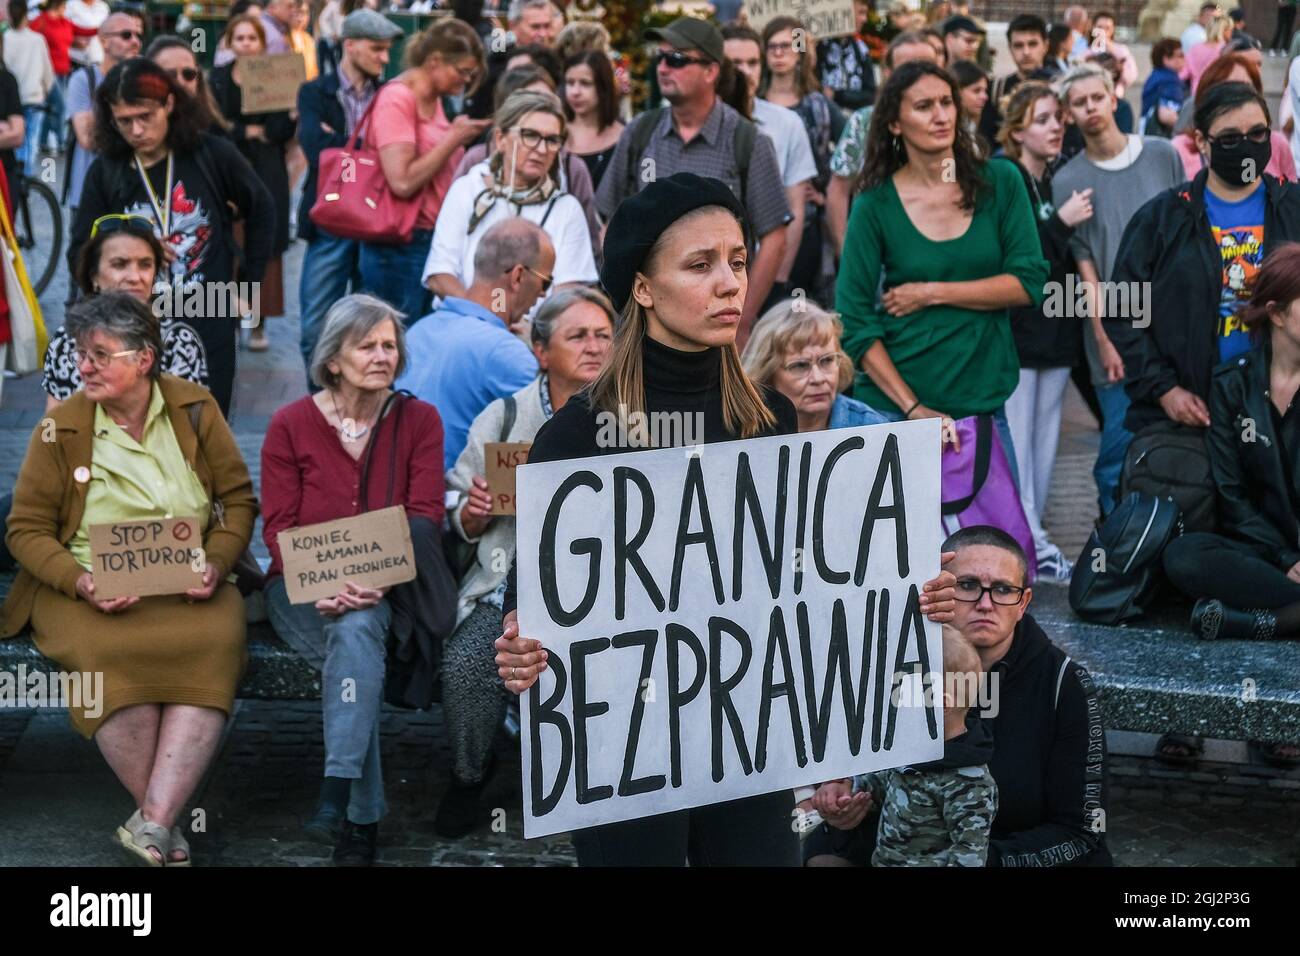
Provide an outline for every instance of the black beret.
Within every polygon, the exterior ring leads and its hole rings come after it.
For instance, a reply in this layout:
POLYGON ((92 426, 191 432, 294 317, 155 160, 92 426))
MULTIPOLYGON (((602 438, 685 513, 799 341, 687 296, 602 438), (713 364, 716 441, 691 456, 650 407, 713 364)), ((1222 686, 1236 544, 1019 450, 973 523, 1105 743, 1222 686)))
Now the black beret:
POLYGON ((687 213, 704 206, 721 206, 732 212, 740 222, 748 239, 745 210, 731 189, 719 180, 688 173, 679 173, 653 181, 637 193, 624 199, 615 212, 606 229, 603 248, 603 264, 600 276, 601 284, 617 310, 621 312, 630 296, 634 280, 651 248, 666 229, 687 213))

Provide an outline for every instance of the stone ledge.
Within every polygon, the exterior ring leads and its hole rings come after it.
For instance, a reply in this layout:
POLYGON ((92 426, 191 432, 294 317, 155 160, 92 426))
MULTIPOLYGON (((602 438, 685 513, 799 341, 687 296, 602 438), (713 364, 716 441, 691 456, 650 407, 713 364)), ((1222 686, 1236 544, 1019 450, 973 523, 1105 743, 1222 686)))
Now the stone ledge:
MULTIPOLYGON (((1300 642, 1203 642, 1189 633, 1178 614, 1170 613, 1139 627, 1104 627, 1079 621, 1068 608, 1067 589, 1061 585, 1043 584, 1035 589, 1032 611, 1051 639, 1091 672, 1099 691, 1107 729, 1157 733, 1173 731, 1232 740, 1297 738, 1300 729, 1300 642), (1243 681, 1254 680, 1254 701, 1242 700, 1243 681)), ((276 636, 268 622, 249 624, 249 664, 238 693, 241 698, 271 700, 317 699, 320 694, 319 674, 276 636)), ((25 636, 0 642, 0 670, 13 671, 21 663, 29 670, 46 670, 52 667, 25 636)), ((0 576, 0 595, 7 591, 11 576, 0 576)))

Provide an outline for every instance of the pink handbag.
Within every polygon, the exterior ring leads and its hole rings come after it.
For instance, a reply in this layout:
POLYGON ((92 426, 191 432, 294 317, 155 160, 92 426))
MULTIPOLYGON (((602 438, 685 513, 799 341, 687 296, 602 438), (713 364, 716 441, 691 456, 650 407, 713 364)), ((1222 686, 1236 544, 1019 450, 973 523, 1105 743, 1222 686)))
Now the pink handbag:
POLYGON ((408 199, 401 199, 392 193, 382 170, 377 149, 358 145, 382 90, 372 100, 359 122, 350 140, 344 147, 324 149, 320 155, 316 200, 309 213, 312 222, 323 230, 338 237, 379 244, 405 244, 411 240, 420 211, 420 193, 408 199))

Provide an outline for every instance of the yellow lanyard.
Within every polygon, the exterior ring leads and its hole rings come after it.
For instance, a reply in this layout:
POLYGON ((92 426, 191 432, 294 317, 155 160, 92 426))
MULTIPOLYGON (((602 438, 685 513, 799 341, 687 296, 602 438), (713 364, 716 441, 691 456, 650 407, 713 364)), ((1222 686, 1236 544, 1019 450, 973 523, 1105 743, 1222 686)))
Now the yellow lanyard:
POLYGON ((161 202, 155 192, 138 155, 134 157, 135 164, 145 188, 162 234, 162 242, 168 242, 170 235, 170 197, 173 186, 173 154, 170 150, 167 156, 166 179, 165 189, 161 202))

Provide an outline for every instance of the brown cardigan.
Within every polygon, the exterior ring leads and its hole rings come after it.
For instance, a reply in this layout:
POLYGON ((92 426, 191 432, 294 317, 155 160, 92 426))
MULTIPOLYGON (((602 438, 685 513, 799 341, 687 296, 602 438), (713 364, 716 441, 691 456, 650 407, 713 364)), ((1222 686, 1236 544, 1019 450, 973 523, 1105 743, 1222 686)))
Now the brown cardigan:
MULTIPOLYGON (((91 466, 95 404, 80 390, 39 424, 33 434, 14 489, 6 543, 21 568, 0 612, 0 638, 13 637, 27 627, 39 585, 45 584, 77 599, 76 582, 85 571, 67 548, 81 523, 89 483, 74 480, 76 469, 91 466), (52 423, 54 439, 48 440, 52 423)), ((165 373, 158 381, 180 450, 199 478, 214 505, 204 536, 205 559, 224 575, 232 569, 249 543, 258 509, 252 481, 232 433, 211 394, 205 388, 165 373), (191 424, 188 407, 202 402, 197 436, 191 424)))

